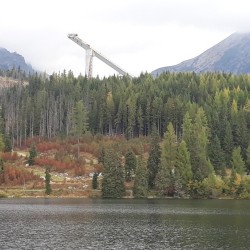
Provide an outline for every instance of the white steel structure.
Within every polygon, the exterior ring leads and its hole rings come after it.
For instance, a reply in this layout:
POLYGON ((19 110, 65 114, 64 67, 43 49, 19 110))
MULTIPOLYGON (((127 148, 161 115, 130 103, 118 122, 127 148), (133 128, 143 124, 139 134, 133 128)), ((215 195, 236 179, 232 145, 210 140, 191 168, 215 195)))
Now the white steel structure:
POLYGON ((86 60, 85 73, 88 78, 91 78, 92 76, 93 58, 94 56, 98 58, 106 64, 108 65, 115 70, 120 74, 125 76, 126 75, 130 76, 130 77, 132 76, 112 62, 100 53, 95 50, 96 49, 91 48, 89 44, 86 43, 79 38, 77 34, 71 34, 73 33, 69 34, 68 33, 68 38, 70 39, 80 46, 86 50, 86 60))

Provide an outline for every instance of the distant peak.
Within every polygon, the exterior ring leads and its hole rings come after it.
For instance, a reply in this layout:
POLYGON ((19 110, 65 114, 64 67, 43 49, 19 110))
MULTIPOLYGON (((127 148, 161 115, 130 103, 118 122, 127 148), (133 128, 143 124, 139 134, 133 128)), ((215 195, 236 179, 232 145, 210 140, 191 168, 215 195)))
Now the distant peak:
POLYGON ((151 73, 153 76, 157 76, 164 72, 193 72, 197 73, 210 72, 223 72, 237 74, 245 74, 250 73, 250 32, 235 32, 217 44, 203 52, 203 53, 191 59, 182 62, 176 65, 164 67, 155 70, 151 73))

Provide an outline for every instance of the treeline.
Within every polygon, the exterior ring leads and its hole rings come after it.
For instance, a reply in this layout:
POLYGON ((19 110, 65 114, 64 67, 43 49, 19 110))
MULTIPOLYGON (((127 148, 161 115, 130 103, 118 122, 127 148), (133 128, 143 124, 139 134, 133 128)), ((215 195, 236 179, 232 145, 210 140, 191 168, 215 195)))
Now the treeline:
POLYGON ((143 74, 139 77, 134 79, 113 77, 103 79, 95 78, 89 80, 81 75, 75 78, 71 72, 59 74, 53 74, 49 78, 39 75, 30 76, 28 86, 17 85, 11 88, 2 90, 0 95, 1 113, 4 124, 4 133, 10 136, 13 146, 19 146, 28 138, 36 136, 48 138, 71 135, 74 131, 75 123, 71 120, 80 100, 83 104, 87 113, 89 131, 93 134, 114 135, 125 135, 128 139, 141 136, 150 136, 154 125, 161 137, 166 130, 167 124, 172 123, 178 138, 182 136, 183 118, 188 111, 192 119, 198 109, 202 108, 205 114, 209 131, 209 141, 220 145, 228 160, 234 146, 240 146, 245 157, 249 139, 250 115, 250 77, 246 75, 236 75, 213 73, 199 75, 192 73, 181 73, 177 74, 169 73, 163 74, 154 80, 149 74, 143 74))
POLYGON ((213 164, 210 159, 211 145, 209 149, 209 131, 204 110, 200 107, 192 120, 188 112, 184 116, 182 137, 178 137, 174 130, 173 124, 170 122, 162 140, 155 129, 152 133, 149 154, 145 159, 141 154, 136 156, 133 151, 127 150, 124 156, 124 164, 121 164, 122 155, 116 149, 106 147, 101 150, 99 154, 99 163, 103 164, 102 195, 109 198, 122 198, 125 194, 125 186, 130 186, 133 191, 134 198, 143 198, 151 196, 156 197, 181 197, 204 198, 215 198, 228 197, 250 199, 250 178, 246 175, 246 171, 249 171, 250 159, 250 145, 247 149, 247 156, 246 160, 243 159, 240 145, 233 148, 229 164, 226 166, 225 160, 221 148, 218 148, 216 161, 217 165, 213 164))
POLYGON ((248 156, 250 149, 249 145, 250 133, 250 75, 237 75, 218 73, 197 74, 193 73, 165 73, 155 79, 149 74, 142 74, 137 78, 131 79, 127 77, 120 78, 115 76, 102 79, 97 78, 89 79, 81 75, 76 78, 70 70, 67 74, 64 70, 62 74, 54 74, 49 77, 45 75, 33 75, 28 78, 29 84, 24 86, 22 84, 1 90, 0 98, 1 110, 1 131, 5 138, 9 138, 13 147, 19 147, 28 139, 36 136, 49 139, 59 137, 63 138, 73 135, 77 136, 78 142, 83 132, 88 130, 92 135, 124 135, 128 140, 136 137, 151 136, 155 133, 163 138, 169 124, 172 124, 177 144, 183 147, 185 142, 190 158, 190 163, 192 167, 192 179, 200 181, 209 175, 209 169, 214 169, 217 174, 224 176, 227 168, 233 168, 233 157, 241 157, 244 164, 243 171, 249 172, 248 156))

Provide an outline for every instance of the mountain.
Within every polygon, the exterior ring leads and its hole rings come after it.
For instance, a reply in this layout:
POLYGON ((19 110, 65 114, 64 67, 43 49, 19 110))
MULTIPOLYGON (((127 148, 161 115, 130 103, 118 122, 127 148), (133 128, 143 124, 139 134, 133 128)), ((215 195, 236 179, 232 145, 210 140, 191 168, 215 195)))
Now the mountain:
POLYGON ((4 48, 0 48, 0 70, 11 70, 14 66, 17 70, 20 67, 21 70, 28 74, 29 73, 34 73, 34 70, 31 65, 26 63, 24 57, 15 52, 12 53, 8 51, 8 50, 4 48))
POLYGON ((214 46, 204 52, 196 57, 182 62, 179 64, 172 66, 164 67, 154 70, 151 74, 156 77, 162 73, 167 71, 172 72, 194 72, 198 73, 205 72, 224 72, 237 74, 241 74, 250 73, 250 33, 234 33, 214 46))

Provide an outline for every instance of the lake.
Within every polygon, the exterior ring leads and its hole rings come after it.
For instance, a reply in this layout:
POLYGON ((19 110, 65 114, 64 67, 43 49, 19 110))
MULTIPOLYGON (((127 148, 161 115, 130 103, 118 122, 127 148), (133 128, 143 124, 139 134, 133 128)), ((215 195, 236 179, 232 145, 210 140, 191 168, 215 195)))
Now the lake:
POLYGON ((250 249, 250 201, 244 200, 192 200, 152 199, 145 200, 127 199, 114 200, 108 199, 77 199, 55 198, 24 198, 20 199, 0 199, 0 249, 78 249, 179 249, 250 249))

